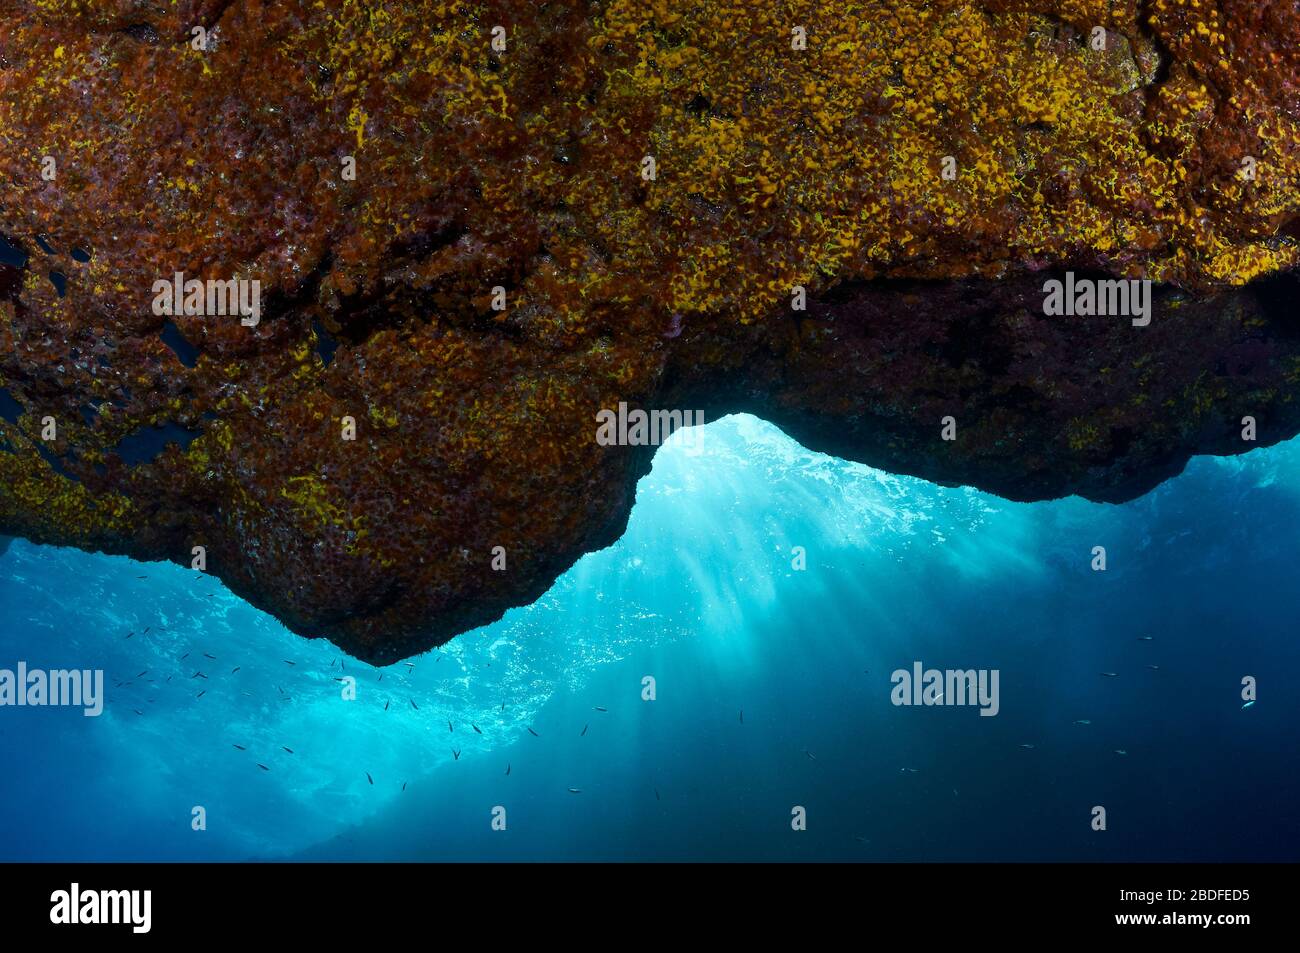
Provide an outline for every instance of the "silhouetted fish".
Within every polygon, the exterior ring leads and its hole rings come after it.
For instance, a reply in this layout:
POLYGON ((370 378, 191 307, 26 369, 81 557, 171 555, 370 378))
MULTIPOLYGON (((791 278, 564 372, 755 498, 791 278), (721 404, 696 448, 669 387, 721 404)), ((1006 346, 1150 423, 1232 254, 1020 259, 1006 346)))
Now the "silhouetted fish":
POLYGON ((134 713, 138 715, 143 715, 143 711, 137 709, 133 709, 134 713))
POLYGON ((413 709, 418 710, 418 705, 412 700, 414 699, 408 699, 413 709))
POLYGON ((211 654, 205 652, 204 654, 203 652, 204 657, 209 659, 212 660, 216 660, 216 657, 211 655, 211 654))
POLYGON ((450 720, 448 721, 449 733, 454 733, 454 727, 451 721, 450 720))
POLYGON ((291 666, 295 666, 296 663, 292 661, 288 660, 283 660, 287 665, 291 666))
POLYGON ((569 793, 578 794, 582 793, 580 789, 570 787, 568 789, 569 793))
POLYGON ((142 678, 146 673, 147 675, 149 670, 145 670, 140 673, 139 672, 135 678, 142 678))
POLYGON ((139 580, 144 580, 148 578, 148 576, 147 575, 144 575, 135 577, 139 580))
POLYGON ((739 721, 742 725, 744 722, 743 713, 743 709, 741 709, 739 713, 739 721))
POLYGON ((256 763, 258 767, 265 771, 269 771, 271 769, 265 765, 260 763, 256 763))
POLYGON ((816 757, 809 751, 805 748, 804 751, 805 755, 811 760, 816 761, 816 757))
POLYGON ((206 690, 204 690, 199 692, 196 698, 201 698, 205 693, 206 695, 206 690))
POLYGON ((474 731, 482 736, 483 733, 476 724, 471 723, 471 726, 474 731))
POLYGON ((232 669, 231 674, 237 673, 241 668, 240 666, 236 666, 236 667, 232 669))
POLYGON ((404 792, 406 788, 408 782, 404 781, 401 790, 404 792))
POLYGON ((242 751, 247 750, 246 747, 238 744, 233 744, 233 747, 237 749, 242 751))
POLYGON ((1153 637, 1148 635, 1143 636, 1139 636, 1138 639, 1140 641, 1153 641, 1153 637))
POLYGON ((385 711, 389 710, 390 701, 386 701, 385 704, 384 709, 385 711))
POLYGON ((654 792, 657 801, 661 801, 660 793, 657 788, 653 788, 654 792))
POLYGON ((535 737, 539 737, 538 733, 534 731, 530 726, 527 730, 535 737))
POLYGON ((1024 749, 1033 749, 1035 746, 1032 744, 1019 744, 1018 746, 1024 749))
POLYGON ((181 656, 179 660, 183 661, 184 660, 189 657, 189 655, 192 653, 188 652, 181 656))
POLYGON ((583 727, 581 734, 580 732, 580 737, 584 736, 587 732, 589 725, 584 725, 584 729, 583 727))
POLYGON ((511 766, 508 762, 507 768, 505 774, 507 776, 509 776, 511 772, 511 766))
POLYGON ((129 640, 134 634, 134 632, 132 632, 125 636, 124 640, 129 640))
POLYGON ((374 785, 373 779, 368 771, 367 773, 366 771, 366 776, 370 785, 374 785))
POLYGON ((599 712, 607 712, 607 708, 597 706, 593 709, 599 712))
POLYGON ((285 746, 282 746, 282 750, 292 755, 294 753, 293 749, 289 748, 285 746))
POLYGON ((461 752, 459 750, 453 749, 454 760, 458 761, 461 752))
POLYGON ((1100 672, 1101 676, 1106 677, 1118 677, 1118 673, 1112 672, 1100 672))

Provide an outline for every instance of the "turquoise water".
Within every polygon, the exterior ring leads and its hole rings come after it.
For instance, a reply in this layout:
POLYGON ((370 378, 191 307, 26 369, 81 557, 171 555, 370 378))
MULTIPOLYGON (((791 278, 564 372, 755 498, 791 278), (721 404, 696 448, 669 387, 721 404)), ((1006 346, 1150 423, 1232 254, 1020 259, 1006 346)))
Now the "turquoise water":
POLYGON ((968 488, 950 489, 808 452, 763 421, 738 415, 707 426, 699 456, 672 442, 658 452, 622 541, 582 559, 537 603, 407 664, 374 670, 320 641, 305 641, 193 571, 16 542, 0 558, 0 667, 104 668, 109 701, 98 719, 70 709, 0 708, 2 859, 345 858, 386 859, 1296 859, 1300 852, 1297 800, 1297 559, 1300 555, 1300 442, 1226 459, 1202 458, 1150 495, 1118 507, 1070 499, 1019 505, 968 488), (913 665, 999 671, 1000 711, 990 718, 969 707, 892 705, 890 673, 913 665), (1243 710, 1242 677, 1258 678, 1259 702, 1243 710), (1096 545, 1107 547, 1107 571, 1090 569, 1096 545), (357 679, 357 700, 341 698, 342 676, 357 679), (1093 807, 1107 808, 1107 830, 1091 829, 1093 807), (791 830, 793 808, 806 810, 807 830, 791 830), (206 809, 206 830, 191 829, 193 807, 206 809), (506 830, 491 829, 495 807, 505 808, 506 830), (656 698, 643 701, 643 677, 654 677, 656 698), (806 569, 793 568, 795 546, 806 550, 806 569))

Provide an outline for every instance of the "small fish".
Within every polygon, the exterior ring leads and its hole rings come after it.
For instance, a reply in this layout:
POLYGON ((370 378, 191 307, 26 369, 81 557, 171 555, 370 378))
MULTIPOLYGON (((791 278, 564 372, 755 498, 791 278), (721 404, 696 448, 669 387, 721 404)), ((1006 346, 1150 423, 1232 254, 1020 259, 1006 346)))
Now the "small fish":
POLYGON ((261 763, 257 763, 258 767, 265 771, 269 771, 271 769, 265 765, 261 763))
POLYGON ((386 701, 385 704, 384 709, 385 711, 389 710, 390 701, 386 701))
POLYGON ((657 801, 661 801, 660 793, 657 788, 653 788, 654 792, 657 801))
POLYGON ((918 773, 917 769, 905 767, 900 768, 900 773, 918 773))
POLYGON ((607 712, 608 710, 609 709, 603 707, 597 706, 596 705, 593 709, 599 712, 607 712))
POLYGON ((369 784, 373 786, 374 782, 372 777, 369 772, 365 772, 368 780, 369 784))
POLYGON ((204 690, 199 692, 196 698, 200 698, 204 696, 206 694, 206 690, 204 690))
POLYGON ((450 720, 448 721, 449 733, 454 733, 454 728, 453 724, 450 720))
POLYGON ((1118 673, 1112 672, 1101 672, 1100 675, 1104 677, 1110 677, 1108 678, 1118 677, 1118 673))
POLYGON ((148 576, 147 575, 144 575, 135 577, 139 580, 144 580, 148 578, 148 576))
POLYGON ((471 722, 471 726, 474 731, 482 736, 483 732, 477 726, 472 723, 471 722))
POLYGON ((292 661, 288 660, 283 660, 285 664, 286 664, 290 666, 295 666, 296 663, 292 661))
POLYGON ((246 747, 238 744, 233 744, 233 747, 237 749, 242 751, 247 750, 246 747))
POLYGON ((1146 636, 1141 636, 1137 637, 1137 641, 1153 641, 1153 637, 1148 635, 1144 635, 1146 636))
POLYGON ((181 656, 179 660, 183 661, 184 660, 189 657, 189 655, 192 653, 188 652, 181 656))
POLYGON ((382 682, 383 677, 383 673, 381 672, 378 677, 378 682, 382 682))
POLYGON ((401 790, 404 792, 406 789, 407 783, 405 780, 402 785, 401 790))
POLYGON ((570 787, 568 789, 569 793, 578 794, 582 793, 580 789, 570 787))
POLYGON ((211 655, 211 654, 205 652, 204 654, 203 652, 204 657, 209 659, 212 660, 216 660, 216 657, 211 655))
POLYGON ((1158 671, 1160 667, 1154 664, 1149 664, 1146 666, 1149 670, 1158 671))
POLYGON ((293 749, 290 748, 285 746, 282 746, 282 750, 292 755, 294 753, 293 749))
POLYGON ((507 776, 509 776, 511 772, 511 766, 508 762, 507 768, 505 774, 507 776))
POLYGON ((1033 749, 1035 746, 1032 744, 1019 744, 1018 747, 1025 749, 1033 749))
POLYGON ((408 670, 410 670, 414 668, 414 663, 409 662, 405 662, 406 666, 407 666, 408 670))
POLYGON ((501 710, 503 713, 505 709, 505 705, 504 701, 501 705, 501 710))
POLYGON ((124 640, 128 640, 136 633, 132 632, 126 635, 124 640))
POLYGON ((539 737, 538 733, 534 731, 530 726, 527 730, 535 737, 539 737))
POLYGON ((146 627, 141 634, 143 635, 148 634, 148 633, 151 629, 151 627, 146 627))
POLYGON ((1091 721, 1087 719, 1079 719, 1074 721, 1074 724, 1079 725, 1090 725, 1091 721))
POLYGON ((286 694, 283 689, 279 686, 277 684, 277 689, 280 693, 282 695, 286 694))
POLYGON ((412 700, 414 699, 408 699, 413 709, 418 711, 418 705, 412 700))
POLYGON ((809 751, 805 748, 804 751, 805 755, 811 760, 816 761, 816 757, 809 751))
POLYGON ((149 670, 145 670, 140 673, 139 673, 134 677, 138 679, 142 677, 147 674, 149 670))
POLYGON ((1125 756, 1129 753, 1123 749, 1115 749, 1115 753, 1118 755, 1125 756))
POLYGON ((739 721, 742 725, 744 723, 743 710, 742 708, 739 712, 739 721))
POLYGON ((165 681, 168 682, 170 682, 173 676, 171 675, 169 675, 165 681))
POLYGON ((1255 704, 1255 700, 1251 700, 1246 702, 1242 705, 1242 710, 1249 708, 1255 704))
POLYGON ((337 664, 337 659, 331 661, 331 666, 329 667, 334 668, 337 664))
POLYGON ((869 839, 861 836, 855 836, 855 840, 861 843, 866 844, 872 843, 869 839))
POLYGON ((231 674, 234 674, 238 672, 241 668, 240 666, 236 666, 236 667, 232 669, 231 674))
POLYGON ((580 732, 580 737, 584 737, 587 732, 589 727, 589 725, 584 725, 584 729, 583 727, 581 734, 580 732))
POLYGON ((143 711, 137 709, 133 709, 134 713, 138 715, 143 715, 143 711))
POLYGON ((458 749, 453 749, 454 760, 458 761, 461 753, 458 749))

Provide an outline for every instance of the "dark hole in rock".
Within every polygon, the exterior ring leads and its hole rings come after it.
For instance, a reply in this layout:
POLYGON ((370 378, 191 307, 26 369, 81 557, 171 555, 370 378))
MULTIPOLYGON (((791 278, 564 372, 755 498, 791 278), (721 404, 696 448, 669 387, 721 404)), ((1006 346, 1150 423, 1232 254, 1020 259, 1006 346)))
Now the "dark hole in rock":
POLYGON ((199 352, 182 334, 177 326, 169 319, 164 323, 161 334, 162 341, 170 348, 185 367, 192 368, 196 366, 199 352))
POLYGON ((313 321, 313 327, 317 340, 316 350, 325 366, 329 366, 333 359, 338 347, 338 343, 327 331, 320 321, 313 321))
POLYGON ((141 42, 152 44, 157 44, 159 37, 157 30, 151 25, 147 23, 141 24, 132 24, 123 28, 122 32, 134 39, 141 42))
POLYGON ((129 466, 151 462, 170 444, 178 444, 182 451, 186 450, 191 442, 203 432, 196 430, 189 430, 175 423, 168 423, 161 426, 149 427, 123 438, 113 450, 129 466))
POLYGON ((90 261, 92 256, 90 252, 83 249, 74 247, 71 251, 71 255, 74 260, 80 263, 86 263, 90 261))
POLYGON ((24 409, 5 389, 0 388, 0 417, 9 423, 16 425, 24 409))
POLYGON ((21 248, 9 242, 4 236, 0 236, 0 264, 21 268, 25 266, 28 257, 21 248))
POLYGON ((56 473, 65 478, 75 482, 79 482, 76 477, 66 470, 57 456, 51 451, 47 447, 43 442, 38 440, 34 444, 42 457, 48 463, 56 473))
POLYGON ((36 237, 37 243, 46 254, 54 254, 56 253, 54 249, 47 241, 44 236, 38 235, 36 237))
POLYGON ((65 275, 57 271, 51 271, 49 274, 49 279, 56 289, 59 297, 64 297, 66 293, 67 279, 65 275))

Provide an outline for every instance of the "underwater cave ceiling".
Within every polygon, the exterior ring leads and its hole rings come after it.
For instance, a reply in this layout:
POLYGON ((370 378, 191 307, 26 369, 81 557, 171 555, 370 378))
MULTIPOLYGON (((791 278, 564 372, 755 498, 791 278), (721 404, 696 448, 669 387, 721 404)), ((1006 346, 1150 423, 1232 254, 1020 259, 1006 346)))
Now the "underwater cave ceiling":
POLYGON ((310 2, 86 0, 64 3, 0 1, 0 296, 0 533, 189 566, 202 545, 208 571, 295 630, 379 664, 415 654, 537 598, 576 558, 619 537, 654 447, 600 445, 595 414, 615 407, 757 413, 811 447, 894 471, 1031 501, 1069 494, 1116 502, 1147 492, 1199 453, 1235 453, 1300 432, 1300 322, 1294 312, 1300 214, 1300 6, 1254 0, 895 2, 310 2), (1122 315, 1046 315, 1044 281, 1066 275, 1153 281, 1148 323, 1122 315), (176 313, 154 284, 183 278, 259 284, 256 316, 176 313), (1257 441, 1243 441, 1243 417, 1257 421, 1257 441))

